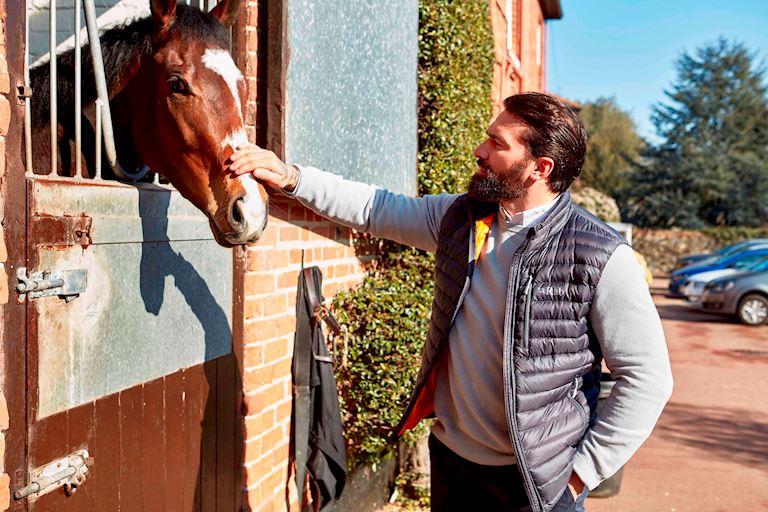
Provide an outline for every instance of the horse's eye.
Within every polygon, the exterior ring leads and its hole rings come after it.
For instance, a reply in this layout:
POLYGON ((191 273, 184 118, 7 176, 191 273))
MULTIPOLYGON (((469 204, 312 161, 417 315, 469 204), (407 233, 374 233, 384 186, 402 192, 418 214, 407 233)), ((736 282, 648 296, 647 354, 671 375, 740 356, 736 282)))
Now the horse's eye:
POLYGON ((172 93, 176 94, 187 95, 189 94, 189 84, 179 76, 173 75, 168 80, 169 87, 172 93))

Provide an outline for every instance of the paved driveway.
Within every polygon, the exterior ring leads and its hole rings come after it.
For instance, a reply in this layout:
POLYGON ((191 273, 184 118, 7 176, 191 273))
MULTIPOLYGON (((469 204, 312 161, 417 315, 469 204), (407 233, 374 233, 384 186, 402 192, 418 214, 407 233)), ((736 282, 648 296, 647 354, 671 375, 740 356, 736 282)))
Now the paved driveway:
MULTIPOLYGON (((729 318, 692 311, 679 300, 667 299, 659 292, 655 300, 664 324, 675 380, 674 393, 653 434, 624 470, 621 492, 613 498, 594 498, 587 501, 587 512, 705 512, 768 511, 768 326, 746 327, 729 318)), ((664 283, 657 282, 655 290, 662 292, 664 283)))

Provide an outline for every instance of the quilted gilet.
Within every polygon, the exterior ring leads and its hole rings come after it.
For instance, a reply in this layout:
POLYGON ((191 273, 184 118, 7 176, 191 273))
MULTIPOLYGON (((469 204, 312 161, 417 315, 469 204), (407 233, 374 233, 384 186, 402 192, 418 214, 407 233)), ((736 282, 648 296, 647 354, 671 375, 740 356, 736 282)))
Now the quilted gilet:
MULTIPOLYGON (((509 432, 533 512, 549 512, 566 488, 579 442, 594 419, 599 387, 601 352, 588 321, 590 306, 603 269, 617 246, 625 242, 621 236, 587 211, 573 204, 566 191, 541 222, 529 230, 526 239, 512 258, 507 289, 503 361, 504 399, 509 432)), ((422 364, 415 389, 397 432, 407 429, 424 416, 413 408, 429 392, 429 382, 469 285, 476 260, 475 224, 498 210, 498 204, 480 203, 463 194, 452 204, 441 222, 436 253, 435 294, 428 337, 422 355, 422 364)))

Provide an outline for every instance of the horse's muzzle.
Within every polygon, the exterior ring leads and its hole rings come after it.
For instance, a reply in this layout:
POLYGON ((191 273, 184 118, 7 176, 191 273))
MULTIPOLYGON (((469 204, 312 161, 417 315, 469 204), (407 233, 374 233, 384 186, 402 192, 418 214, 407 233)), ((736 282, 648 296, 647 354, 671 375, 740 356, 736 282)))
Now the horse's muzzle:
POLYGON ((255 242, 260 238, 267 224, 267 205, 258 198, 255 200, 247 195, 242 195, 233 199, 230 203, 227 214, 227 219, 230 230, 223 235, 226 241, 234 245, 237 245, 255 242))

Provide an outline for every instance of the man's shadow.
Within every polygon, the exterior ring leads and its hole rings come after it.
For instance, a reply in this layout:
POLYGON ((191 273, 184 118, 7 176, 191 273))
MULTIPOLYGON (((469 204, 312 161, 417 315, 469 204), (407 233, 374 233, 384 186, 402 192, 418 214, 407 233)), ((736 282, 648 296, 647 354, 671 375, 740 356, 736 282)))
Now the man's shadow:
MULTIPOLYGON (((140 292, 146 311, 154 315, 159 315, 165 300, 166 278, 170 277, 204 331, 204 352, 201 364, 185 370, 183 395, 185 426, 180 426, 184 431, 184 453, 178 455, 184 474, 174 476, 174 484, 182 487, 184 510, 209 509, 203 504, 212 504, 212 509, 234 510, 241 498, 240 493, 243 444, 238 433, 241 385, 241 378, 232 344, 232 331, 224 307, 232 308, 232 304, 219 304, 210 289, 221 282, 206 282, 192 263, 172 247, 168 234, 168 212, 172 191, 160 187, 145 186, 139 188, 139 214, 141 218, 143 237, 140 265, 140 292)), ((231 279, 231 273, 225 271, 220 279, 231 279)), ((167 437, 178 433, 165 432, 167 437)))

